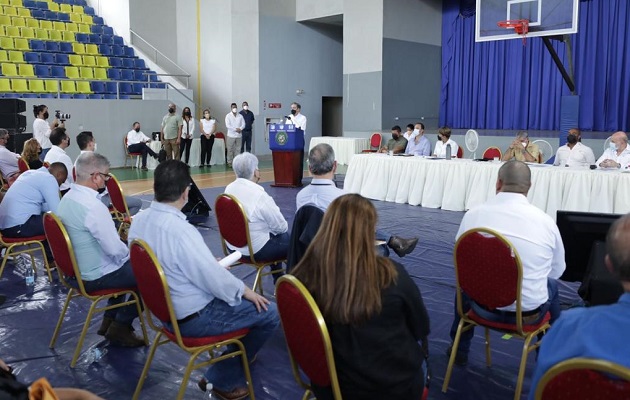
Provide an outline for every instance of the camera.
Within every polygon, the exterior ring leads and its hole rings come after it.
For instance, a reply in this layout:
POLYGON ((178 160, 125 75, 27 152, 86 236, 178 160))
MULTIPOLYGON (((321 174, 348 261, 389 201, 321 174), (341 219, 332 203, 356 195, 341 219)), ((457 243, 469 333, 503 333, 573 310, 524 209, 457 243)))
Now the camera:
POLYGON ((61 113, 61 111, 60 110, 56 110, 55 113, 55 118, 56 118, 63 122, 64 121, 71 118, 71 115, 66 113, 61 113))

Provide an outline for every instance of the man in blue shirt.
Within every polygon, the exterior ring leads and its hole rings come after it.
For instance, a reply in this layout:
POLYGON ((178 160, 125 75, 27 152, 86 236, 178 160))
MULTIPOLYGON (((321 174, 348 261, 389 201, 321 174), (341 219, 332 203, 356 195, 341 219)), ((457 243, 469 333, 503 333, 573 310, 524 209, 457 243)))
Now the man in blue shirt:
POLYGON ((414 125, 414 130, 408 140, 407 146, 405 152, 405 154, 420 156, 431 156, 431 143, 424 134, 424 123, 418 123, 414 125))
POLYGON ((630 213, 615 222, 610 229, 606 241, 607 254, 604 261, 608 269, 620 279, 625 293, 621 296, 616 304, 573 309, 565 311, 543 338, 541 347, 528 398, 533 400, 537 384, 546 371, 559 362, 576 357, 582 357, 605 360, 630 368, 630 348, 627 344, 627 333, 630 329, 630 249, 627 244, 630 240, 630 213))
POLYGON ((242 109, 240 113, 243 117, 245 121, 245 127, 242 131, 242 138, 240 154, 244 152, 244 150, 251 153, 252 132, 252 128, 254 120, 255 120, 253 112, 249 111, 248 103, 245 100, 242 104, 242 109))

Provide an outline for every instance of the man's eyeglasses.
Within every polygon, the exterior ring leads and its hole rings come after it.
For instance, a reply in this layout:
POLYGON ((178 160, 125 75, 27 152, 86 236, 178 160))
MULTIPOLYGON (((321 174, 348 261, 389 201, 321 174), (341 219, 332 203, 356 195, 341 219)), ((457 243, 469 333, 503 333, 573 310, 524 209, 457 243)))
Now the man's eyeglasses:
POLYGON ((111 179, 112 175, 108 173, 95 172, 90 175, 92 176, 98 174, 107 182, 108 181, 111 179))

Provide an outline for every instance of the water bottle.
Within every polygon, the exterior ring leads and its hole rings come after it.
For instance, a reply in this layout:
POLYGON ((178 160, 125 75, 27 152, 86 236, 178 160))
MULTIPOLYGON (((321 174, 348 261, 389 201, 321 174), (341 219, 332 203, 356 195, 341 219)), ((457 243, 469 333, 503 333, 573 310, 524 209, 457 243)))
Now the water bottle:
POLYGON ((99 362, 107 352, 107 349, 102 349, 98 347, 93 347, 86 352, 82 358, 81 363, 84 364, 89 365, 96 362, 99 362))
POLYGON ((445 155, 446 160, 450 160, 451 158, 451 146, 452 145, 448 144, 446 146, 446 157, 445 155))
POLYGON ((30 264, 26 266, 24 277, 25 275, 25 282, 27 286, 33 286, 35 283, 35 276, 33 268, 30 264))

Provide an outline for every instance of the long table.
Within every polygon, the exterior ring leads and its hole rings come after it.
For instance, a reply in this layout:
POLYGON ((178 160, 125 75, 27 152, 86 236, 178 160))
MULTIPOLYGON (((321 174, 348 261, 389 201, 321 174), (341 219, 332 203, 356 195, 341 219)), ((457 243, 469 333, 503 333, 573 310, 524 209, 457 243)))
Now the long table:
MULTIPOLYGON (((212 150, 210 165, 225 164, 225 140, 220 138, 215 138, 212 150)), ((196 167, 200 165, 200 138, 194 138, 191 145, 189 162, 189 166, 196 167)), ((152 157, 148 157, 147 164, 147 169, 155 169, 159 163, 154 159, 152 157)), ((153 141, 148 144, 157 154, 161 148, 161 141, 153 141)), ((182 156, 182 161, 184 161, 185 155, 184 153, 182 156)))
POLYGON ((330 144, 335 153, 335 158, 338 164, 343 165, 348 165, 353 156, 362 152, 362 151, 370 148, 369 139, 363 138, 328 137, 314 137, 310 139, 309 147, 309 151, 318 144, 325 143, 330 144))
MULTIPOLYGON (((418 157, 389 156, 384 154, 366 154, 353 156, 346 174, 344 186, 346 191, 359 194, 370 199, 415 205, 454 211, 464 211, 484 202, 495 195, 495 188, 498 170, 503 162, 476 162, 464 159, 441 160, 418 157)), ((585 168, 555 167, 543 164, 531 164, 530 168, 532 173, 532 186, 528 194, 529 201, 544 211, 555 219, 557 210, 615 213, 623 214, 630 212, 630 173, 616 170, 592 170, 585 168)))

